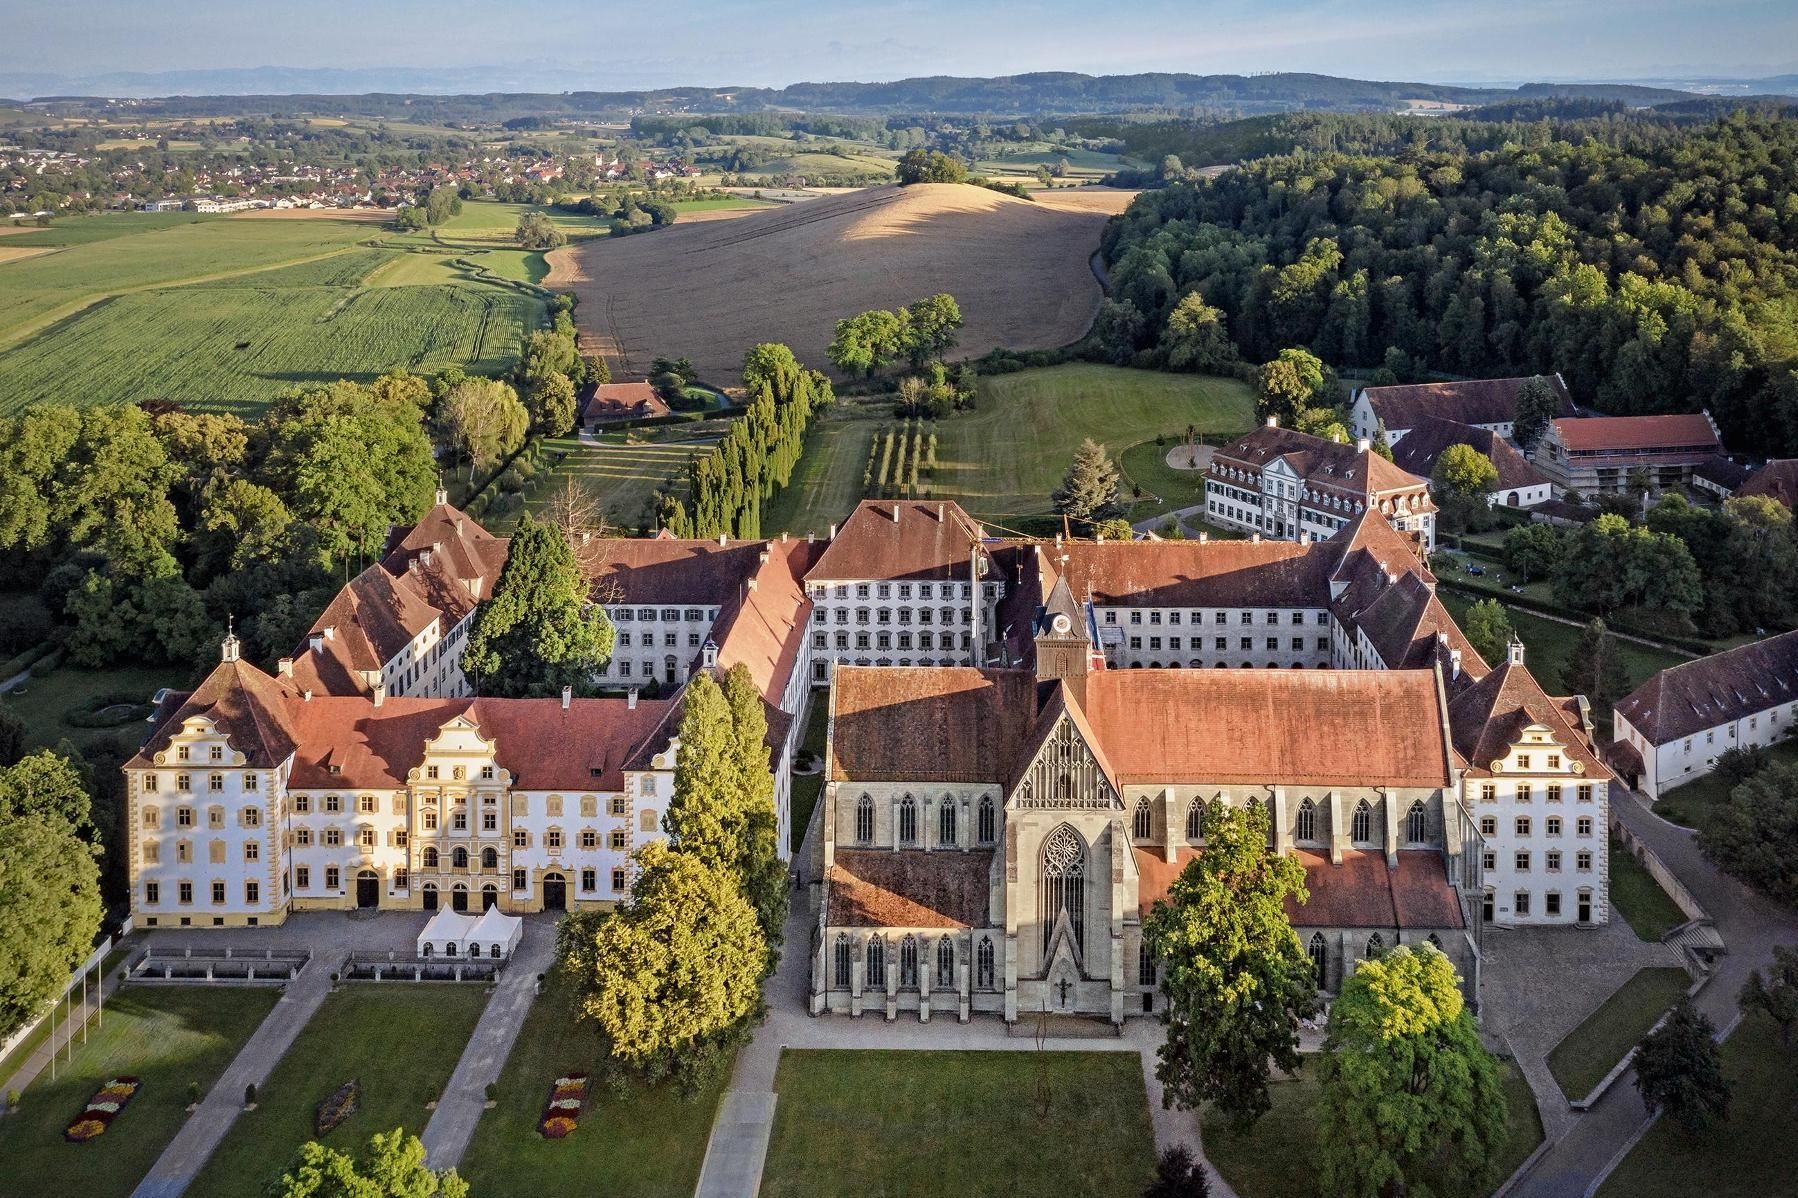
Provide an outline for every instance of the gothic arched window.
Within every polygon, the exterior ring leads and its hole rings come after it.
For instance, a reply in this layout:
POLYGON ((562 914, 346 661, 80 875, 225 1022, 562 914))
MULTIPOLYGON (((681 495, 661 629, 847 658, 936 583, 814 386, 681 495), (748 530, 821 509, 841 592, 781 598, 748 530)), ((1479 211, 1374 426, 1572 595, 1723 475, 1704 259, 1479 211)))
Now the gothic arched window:
POLYGON ((1296 823, 1296 839, 1303 842, 1311 842, 1316 840, 1316 807, 1312 800, 1308 798, 1303 800, 1298 809, 1296 823))
POLYGON ((1194 798, 1189 804, 1186 819, 1186 839, 1195 842, 1201 840, 1203 835, 1203 806, 1199 798, 1194 798))
POLYGON ((864 794, 858 800, 856 814, 856 839, 859 844, 872 844, 874 837, 874 804, 870 795, 864 794))
POLYGON ((1084 894, 1086 845, 1072 828, 1064 824, 1054 830, 1044 843, 1043 854, 1044 915, 1043 928, 1045 953, 1056 923, 1065 913, 1077 948, 1083 952, 1084 894))
POLYGON ((1328 954, 1325 939, 1321 932, 1313 935, 1308 947, 1308 953, 1314 973, 1315 983, 1319 989, 1325 988, 1327 976, 1328 954))
POLYGON ((939 844, 954 848, 958 843, 957 812, 955 802, 951 796, 945 796, 941 804, 939 814, 939 844))
POLYGON ((978 812, 978 838, 981 844, 992 844, 996 839, 996 808, 991 796, 983 796, 980 801, 978 812))
POLYGON ((981 939, 977 952, 977 984, 981 989, 989 990, 994 988, 994 951, 991 939, 981 939))
POLYGON ((1406 839, 1413 843, 1421 843, 1427 839, 1427 817, 1423 802, 1414 802, 1407 815, 1406 830, 1406 839))
POLYGON ((898 807, 899 843, 906 845, 915 845, 918 836, 917 802, 908 794, 901 799, 898 807))
POLYGON ((885 945, 883 937, 875 935, 869 938, 866 950, 866 987, 885 991, 885 945))
POLYGON ((951 937, 945 936, 938 941, 936 957, 936 984, 938 988, 949 989, 955 987, 955 948, 951 937))
POLYGON ((834 948, 834 963, 835 985, 839 988, 847 988, 851 986, 851 950, 849 938, 846 933, 838 933, 834 948))
POLYGON ((1382 955, 1384 951, 1384 944, 1382 935, 1377 932, 1371 935, 1366 945, 1365 956, 1369 959, 1373 959, 1382 955))
POLYGON ((900 952, 900 987, 905 988, 916 988, 918 984, 918 946, 915 936, 907 934, 902 941, 900 952))
POLYGON ((1139 941, 1138 968, 1138 985, 1153 986, 1156 980, 1156 965, 1152 944, 1148 936, 1144 934, 1139 941))
POLYGON ((1359 843, 1373 840, 1372 825, 1372 808, 1366 800, 1362 800, 1357 806, 1353 814, 1351 828, 1351 837, 1353 841, 1359 843))
POLYGON ((1149 839, 1152 834, 1152 815, 1149 801, 1146 796, 1139 800, 1134 812, 1133 823, 1133 836, 1137 839, 1149 839))
POLYGON ((1442 944, 1437 934, 1432 933, 1427 936, 1427 942, 1440 952, 1442 949, 1442 944))

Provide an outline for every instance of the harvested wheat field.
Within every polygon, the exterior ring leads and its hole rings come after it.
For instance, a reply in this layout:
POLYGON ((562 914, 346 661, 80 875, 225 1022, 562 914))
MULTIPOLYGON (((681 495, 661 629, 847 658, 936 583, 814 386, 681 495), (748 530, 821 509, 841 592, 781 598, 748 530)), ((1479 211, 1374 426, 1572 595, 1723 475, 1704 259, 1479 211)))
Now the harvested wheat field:
POLYGON ((965 319, 958 354, 975 357, 999 345, 1017 349, 1054 347, 1075 340, 1089 328, 1102 294, 1089 265, 1110 206, 1128 193, 1064 203, 1033 203, 970 185, 883 186, 754 213, 726 222, 675 225, 667 230, 582 244, 552 253, 547 287, 577 291, 583 343, 608 355, 615 375, 642 374, 654 356, 689 356, 707 382, 734 385, 744 350, 761 341, 783 341, 808 365, 825 368, 835 320, 873 307, 891 308, 943 290, 956 296, 965 319))

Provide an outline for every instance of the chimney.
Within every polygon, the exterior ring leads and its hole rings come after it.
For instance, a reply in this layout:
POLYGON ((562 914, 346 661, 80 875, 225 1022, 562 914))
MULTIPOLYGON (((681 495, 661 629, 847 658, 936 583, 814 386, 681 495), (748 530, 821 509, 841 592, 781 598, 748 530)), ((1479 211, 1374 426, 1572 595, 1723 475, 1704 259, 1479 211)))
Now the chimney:
POLYGON ((764 566, 768 564, 771 559, 771 554, 769 550, 765 548, 758 553, 758 564, 764 566))
POLYGON ((322 633, 312 633, 308 639, 310 650, 314 652, 322 652, 324 637, 322 633))
POLYGON ((378 709, 383 705, 387 692, 386 680, 382 679, 375 682, 372 695, 373 706, 378 709))
POLYGON ((781 542, 784 544, 788 542, 790 537, 790 533, 783 530, 781 537, 781 542))
POLYGON ((591 541, 591 534, 589 531, 583 530, 580 535, 580 544, 585 545, 591 541))
POLYGON ((334 626, 326 626, 322 631, 323 638, 326 640, 334 640, 334 626))
POLYGON ((721 548, 727 546, 728 542, 728 538, 727 534, 720 533, 718 539, 718 543, 721 548))
POLYGON ((635 710, 637 706, 639 693, 637 687, 632 687, 627 692, 627 710, 635 710))
MULTIPOLYGON (((809 545, 815 543, 815 534, 808 532, 806 536, 806 543, 809 545)), ((834 524, 833 527, 833 536, 834 534, 834 524)))
POLYGON ((831 523, 829 530, 827 540, 834 541, 838 530, 838 525, 835 523, 831 523))
POLYGON ((946 522, 946 504, 940 503, 937 506, 937 517, 940 522, 946 522))
POLYGON ((1202 531, 1198 533, 1198 539, 1199 543, 1206 543, 1208 540, 1208 533, 1202 531))
POLYGON ((1461 671, 1462 661, 1462 652, 1458 649, 1451 649, 1449 654, 1450 664, 1450 681, 1458 680, 1461 671))
POLYGON ((1299 537, 1299 544, 1302 546, 1309 546, 1311 539, 1311 534, 1307 531, 1301 530, 1299 537))
POLYGON ((1257 532, 1251 534, 1251 543, 1260 543, 1261 539, 1261 534, 1257 532))
POLYGON ((757 578, 751 577, 745 581, 746 590, 752 592, 757 589, 757 578))
POLYGON ((900 522, 901 509, 898 503, 892 504, 892 519, 896 525, 900 522))
POLYGON ((561 693, 561 706, 562 710, 566 711, 570 709, 572 696, 572 686, 563 686, 561 693))
POLYGON ((310 702, 313 694, 312 690, 306 689, 303 693, 303 701, 310 702))
POLYGON ((293 673, 293 659, 290 657, 281 657, 277 663, 277 676, 291 678, 293 673))
POLYGON ((1265 421, 1265 426, 1269 428, 1275 428, 1279 426, 1278 417, 1270 414, 1265 421))
POLYGON ((1371 448, 1371 440, 1368 438, 1359 438, 1356 442, 1356 447, 1358 452, 1368 452, 1371 448))

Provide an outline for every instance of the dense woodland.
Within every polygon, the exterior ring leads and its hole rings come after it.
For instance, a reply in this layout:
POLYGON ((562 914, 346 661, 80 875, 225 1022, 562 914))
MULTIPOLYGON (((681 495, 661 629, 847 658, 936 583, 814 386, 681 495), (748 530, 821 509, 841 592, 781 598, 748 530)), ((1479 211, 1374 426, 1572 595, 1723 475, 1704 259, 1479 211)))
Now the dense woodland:
POLYGON ((1285 347, 1304 346, 1342 368, 1387 367, 1401 379, 1420 370, 1491 376, 1561 371, 1577 400, 1622 414, 1710 409, 1732 443, 1774 455, 1798 451, 1798 120, 1746 113, 1668 137, 1520 145, 1473 153, 1453 148, 1375 156, 1300 153, 1267 158, 1209 180, 1147 192, 1107 228, 1102 245, 1114 282, 1098 331, 1108 357, 1150 366, 1169 365, 1168 320, 1181 299, 1194 291, 1219 311, 1245 360, 1266 360, 1285 347))

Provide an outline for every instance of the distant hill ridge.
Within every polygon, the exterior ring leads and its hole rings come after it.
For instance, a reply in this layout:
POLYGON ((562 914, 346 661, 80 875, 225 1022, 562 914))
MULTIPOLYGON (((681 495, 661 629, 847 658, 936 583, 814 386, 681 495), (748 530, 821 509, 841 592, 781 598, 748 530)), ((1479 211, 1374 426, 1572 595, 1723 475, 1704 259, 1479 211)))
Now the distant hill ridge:
POLYGON ((231 111, 309 111, 421 117, 455 109, 497 116, 536 114, 595 115, 644 108, 712 112, 802 108, 809 111, 966 113, 996 116, 1101 113, 1147 108, 1228 107, 1251 113, 1306 108, 1355 111, 1387 109, 1413 102, 1478 105, 1526 96, 1586 96, 1646 104, 1690 98, 1694 93, 1668 88, 1606 83, 1581 84, 1537 83, 1514 89, 1352 79, 1308 73, 1254 75, 1155 73, 1095 76, 1073 72, 1040 72, 994 77, 931 76, 884 82, 803 82, 776 89, 752 87, 690 87, 613 91, 581 90, 595 81, 591 72, 530 72, 534 85, 565 84, 572 90, 553 92, 505 91, 522 73, 512 69, 315 70, 269 67, 215 71, 125 72, 77 78, 0 72, 0 94, 35 95, 39 101, 68 103, 103 98, 161 98, 137 106, 139 111, 175 115, 206 115, 228 103, 231 111), (471 95, 470 89, 488 81, 498 85, 471 95))

